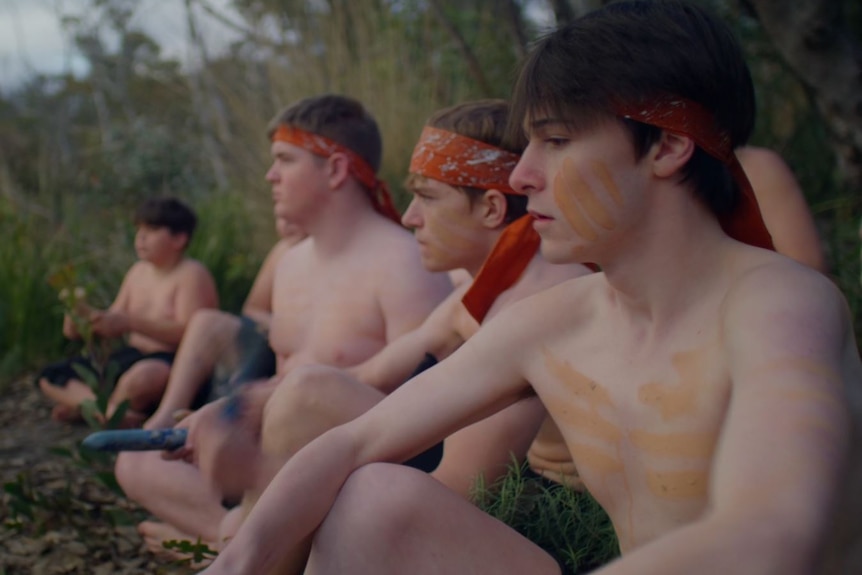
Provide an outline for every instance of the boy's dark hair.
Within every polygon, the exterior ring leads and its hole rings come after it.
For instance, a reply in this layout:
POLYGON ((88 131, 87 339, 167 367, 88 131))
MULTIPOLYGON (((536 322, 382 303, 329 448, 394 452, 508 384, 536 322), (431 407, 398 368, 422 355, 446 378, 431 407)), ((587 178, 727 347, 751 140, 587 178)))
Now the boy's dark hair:
MULTIPOLYGON (((430 116, 425 125, 445 130, 489 144, 513 153, 520 154, 524 147, 523 135, 518 133, 511 139, 507 137, 506 129, 510 108, 507 101, 500 99, 484 99, 464 103, 439 110, 430 116)), ((505 194, 507 211, 504 222, 509 223, 526 214, 527 198, 522 195, 505 194)), ((464 186, 455 187, 466 194, 471 204, 481 198, 487 190, 464 186)))
POLYGON ((269 124, 267 134, 270 139, 281 124, 323 136, 344 146, 359 155, 377 173, 381 165, 382 149, 382 138, 376 121, 359 101, 343 95, 327 94, 300 100, 280 112, 269 124))
POLYGON ((173 197, 153 197, 147 199, 137 208, 134 218, 134 225, 145 225, 155 227, 165 227, 173 234, 185 233, 190 241, 197 224, 197 218, 193 210, 183 202, 173 197))
MULTIPOLYGON (((564 122, 579 130, 587 130, 615 115, 614 103, 645 104, 664 96, 682 97, 700 104, 713 114, 717 126, 728 133, 734 149, 746 143, 753 129, 755 113, 754 88, 741 49, 732 32, 718 17, 693 4, 672 0, 634 0, 610 4, 575 21, 541 39, 523 64, 514 92, 510 132, 522 131, 525 117, 550 117, 564 122)), ((682 171, 683 181, 691 182, 695 192, 717 216, 732 212, 740 194, 725 164, 698 148, 682 171)), ((661 129, 634 121, 621 119, 631 135, 636 155, 639 160, 660 136, 661 129)))

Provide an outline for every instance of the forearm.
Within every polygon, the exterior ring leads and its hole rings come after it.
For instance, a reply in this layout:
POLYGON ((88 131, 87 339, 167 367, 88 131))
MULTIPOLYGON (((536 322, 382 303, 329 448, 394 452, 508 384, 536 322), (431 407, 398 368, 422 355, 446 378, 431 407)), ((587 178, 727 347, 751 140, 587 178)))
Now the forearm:
POLYGON ((737 575, 806 575, 813 572, 817 527, 812 525, 789 524, 787 519, 777 515, 771 520, 751 513, 745 518, 716 517, 703 519, 665 535, 629 553, 624 553, 623 557, 596 571, 594 575, 687 575, 693 573, 701 575, 723 575, 730 573, 737 575))
POLYGON ((284 556, 317 528, 328 513, 346 479, 355 468, 355 449, 347 434, 334 430, 324 435, 295 455, 277 474, 239 530, 212 565, 212 572, 221 574, 248 575, 266 573, 284 556))

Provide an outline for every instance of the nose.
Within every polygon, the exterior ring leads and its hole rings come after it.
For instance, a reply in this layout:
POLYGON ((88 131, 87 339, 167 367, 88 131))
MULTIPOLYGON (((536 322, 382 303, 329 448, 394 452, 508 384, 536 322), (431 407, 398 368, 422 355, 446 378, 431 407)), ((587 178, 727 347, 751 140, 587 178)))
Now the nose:
POLYGON ((275 169, 275 164, 273 163, 270 167, 266 173, 265 178, 266 181, 272 183, 277 180, 277 173, 275 169))
POLYGON ((401 218, 401 222, 405 227, 412 228, 420 228, 423 224, 423 220, 420 207, 416 197, 414 196, 401 218))
POLYGON ((510 175, 509 180, 509 184, 515 191, 526 195, 541 190, 544 184, 543 176, 535 157, 531 150, 530 146, 528 145, 514 169, 510 175))

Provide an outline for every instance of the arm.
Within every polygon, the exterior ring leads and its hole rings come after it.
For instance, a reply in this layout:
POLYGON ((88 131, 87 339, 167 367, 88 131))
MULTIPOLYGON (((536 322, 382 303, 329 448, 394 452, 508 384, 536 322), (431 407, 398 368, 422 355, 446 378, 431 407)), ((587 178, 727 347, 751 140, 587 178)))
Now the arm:
POLYGON ((368 360, 347 370, 362 382, 376 388, 385 393, 389 393, 409 378, 426 353, 430 353, 440 360, 450 355, 463 341, 453 328, 453 316, 465 289, 460 289, 455 291, 429 315, 420 327, 399 337, 387 344, 385 348, 368 360))
POLYGON ((391 342, 403 335, 417 328, 428 316, 452 291, 452 285, 446 273, 430 273, 421 266, 421 260, 415 251, 415 246, 411 246, 412 250, 404 250, 388 262, 386 269, 381 271, 378 292, 378 299, 385 323, 386 341, 391 342))
POLYGON ((708 511, 698 520, 653 541, 599 572, 603 574, 716 574, 799 575, 813 573, 821 541, 848 452, 849 421, 844 384, 857 385, 862 375, 843 298, 826 278, 812 272, 801 274, 756 271, 728 296, 723 324, 725 356, 732 383, 730 404, 713 463, 708 511))
POLYGON ((401 461, 422 451, 459 428, 481 419, 520 399, 530 389, 519 373, 522 351, 528 344, 513 327, 517 320, 507 328, 501 315, 496 329, 479 333, 446 360, 415 378, 394 392, 371 410, 349 423, 324 434, 301 450, 281 469, 236 535, 217 558, 208 573, 262 573, 276 559, 278 552, 288 550, 317 528, 328 512, 345 480, 356 468, 374 461, 401 461))
POLYGON ((822 272, 827 271, 824 253, 814 220, 801 188, 789 167, 778 154, 770 150, 758 148, 745 148, 740 151, 739 158, 755 192, 767 228, 772 236, 776 251, 822 272))
POLYGON ((283 254, 293 245, 285 240, 280 240, 269 251, 260 268, 242 308, 242 313, 262 325, 268 326, 271 319, 273 290, 273 283, 278 262, 283 254))
POLYGON ((488 486, 505 474, 514 461, 522 462, 546 414, 544 407, 538 397, 530 397, 521 400, 481 421, 458 431, 445 439, 443 457, 439 465, 430 475, 454 491, 468 499, 479 475, 488 486))

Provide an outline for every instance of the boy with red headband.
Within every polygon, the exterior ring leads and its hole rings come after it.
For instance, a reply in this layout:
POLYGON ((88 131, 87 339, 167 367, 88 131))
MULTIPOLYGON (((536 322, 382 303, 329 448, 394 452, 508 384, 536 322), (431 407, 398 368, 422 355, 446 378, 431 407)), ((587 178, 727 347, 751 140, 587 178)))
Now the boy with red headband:
MULTIPOLYGON (((276 356, 276 377, 252 383, 245 407, 254 413, 254 401, 264 401, 280 377, 305 363, 349 367, 363 362, 399 336, 414 329, 452 290, 447 275, 430 273, 422 267, 420 254, 412 235, 401 226, 383 182, 375 177, 381 161, 381 137, 375 120, 358 101, 339 95, 325 95, 302 100, 285 109, 270 126, 272 164, 265 177, 272 189, 275 216, 299 226, 308 236, 281 256, 274 274, 269 343, 276 356)), ((163 531, 176 528, 196 539, 214 540, 225 509, 221 507, 221 495, 199 479, 198 469, 184 461, 163 461, 157 452, 121 454, 116 463, 116 475, 127 494, 167 524, 146 523, 141 526, 147 536, 158 539, 163 531)))
MULTIPOLYGON (((520 299, 590 271, 580 264, 551 265, 538 255, 539 240, 526 213, 526 199, 511 188, 507 181, 522 148, 503 142, 509 104, 499 99, 465 103, 436 112, 428 121, 412 155, 408 185, 414 197, 401 221, 416 230, 424 267, 435 272, 463 268, 476 279, 453 292, 418 329, 399 338, 365 363, 345 371, 320 365, 298 368, 287 375, 265 406, 260 442, 263 455, 257 455, 257 438, 223 422, 212 412, 208 422, 199 418, 191 430, 189 443, 196 448, 195 458, 206 475, 227 493, 248 490, 244 503, 246 511, 282 464, 315 436, 368 410, 409 377, 448 356, 479 329, 480 323, 520 299)), ((513 459, 522 460, 546 412, 532 395, 444 440, 407 463, 425 471, 466 499, 480 474, 489 482, 504 473, 513 459)), ((307 547, 301 547, 274 572, 302 572, 307 554, 307 547)), ((241 514, 226 522, 221 539, 229 539, 241 514)), ((174 456, 187 456, 189 451, 181 451, 174 456)))
POLYGON ((321 436, 290 459, 271 483, 239 531, 205 573, 211 575, 265 573, 284 549, 313 536, 308 573, 504 573, 559 574, 560 567, 545 551, 417 471, 391 464, 472 422, 535 391, 560 430, 587 489, 611 516, 624 555, 596 572, 604 574, 807 574, 815 571, 838 484, 848 456, 851 422, 847 387, 860 384, 862 371, 845 300, 826 276, 773 252, 732 149, 745 143, 754 121, 753 85, 738 45, 728 27, 694 3, 633 1, 610 4, 542 39, 527 57, 514 92, 513 116, 530 141, 510 180, 516 190, 526 193, 544 257, 557 262, 596 262, 603 272, 555 286, 503 311, 446 360, 408 382, 362 416, 321 436))

